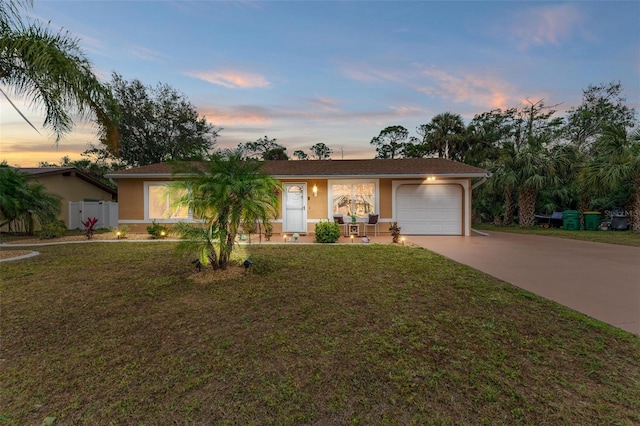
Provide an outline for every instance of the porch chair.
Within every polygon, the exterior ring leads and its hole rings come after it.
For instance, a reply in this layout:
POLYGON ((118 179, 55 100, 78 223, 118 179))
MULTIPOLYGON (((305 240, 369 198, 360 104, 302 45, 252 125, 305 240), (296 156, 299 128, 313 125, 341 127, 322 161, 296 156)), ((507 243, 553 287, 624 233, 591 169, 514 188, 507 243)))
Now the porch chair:
POLYGON ((342 229, 342 234, 346 236, 347 232, 347 225, 344 221, 344 217, 343 214, 334 214, 333 216, 334 222, 339 224, 342 229))
POLYGON ((369 214, 368 217, 368 222, 366 222, 364 227, 365 235, 365 236, 368 235, 367 230, 367 228, 371 226, 372 227, 374 228, 374 235, 377 236, 379 215, 377 214, 369 214))

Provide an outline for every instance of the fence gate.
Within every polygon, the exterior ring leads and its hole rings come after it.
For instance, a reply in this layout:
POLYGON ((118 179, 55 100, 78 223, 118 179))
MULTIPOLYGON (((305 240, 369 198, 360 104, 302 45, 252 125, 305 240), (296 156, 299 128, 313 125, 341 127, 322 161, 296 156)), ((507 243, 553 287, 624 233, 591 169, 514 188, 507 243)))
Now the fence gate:
POLYGON ((86 221, 87 218, 92 217, 99 218, 95 229, 104 228, 117 228, 118 224, 118 203, 109 201, 81 201, 77 202, 69 202, 69 206, 68 229, 83 229, 82 221, 86 221))

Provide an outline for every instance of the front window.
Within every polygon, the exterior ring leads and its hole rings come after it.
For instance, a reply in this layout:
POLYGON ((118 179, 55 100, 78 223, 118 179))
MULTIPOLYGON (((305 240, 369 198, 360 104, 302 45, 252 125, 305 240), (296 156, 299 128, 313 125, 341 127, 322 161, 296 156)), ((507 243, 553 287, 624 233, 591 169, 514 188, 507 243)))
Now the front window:
POLYGON ((190 218, 189 211, 187 207, 175 207, 174 201, 184 194, 184 190, 178 190, 170 188, 166 183, 149 183, 147 186, 147 218, 150 220, 182 220, 190 218))
POLYGON ((347 182, 331 183, 332 200, 332 214, 342 214, 346 217, 354 214, 358 217, 365 217, 369 214, 375 213, 376 209, 376 186, 375 182, 347 182))

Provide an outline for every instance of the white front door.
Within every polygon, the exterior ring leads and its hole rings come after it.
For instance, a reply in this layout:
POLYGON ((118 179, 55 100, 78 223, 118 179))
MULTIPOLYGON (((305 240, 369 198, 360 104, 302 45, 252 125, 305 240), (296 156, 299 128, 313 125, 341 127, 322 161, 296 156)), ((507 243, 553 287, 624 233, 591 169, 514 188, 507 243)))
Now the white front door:
POLYGON ((302 183, 284 183, 283 232, 298 232, 305 233, 307 232, 306 225, 307 220, 306 207, 307 196, 306 193, 306 184, 302 183))

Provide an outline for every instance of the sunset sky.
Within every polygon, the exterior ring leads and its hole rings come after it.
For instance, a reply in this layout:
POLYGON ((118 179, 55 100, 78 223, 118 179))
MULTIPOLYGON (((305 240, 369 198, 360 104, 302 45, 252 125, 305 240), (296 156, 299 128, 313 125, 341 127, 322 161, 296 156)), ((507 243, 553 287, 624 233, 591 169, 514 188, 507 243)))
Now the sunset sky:
MULTIPOLYGON (((557 105, 561 113, 580 103, 582 90, 593 84, 621 81, 630 106, 640 108, 640 2, 591 1, 587 2, 467 1, 438 2, 434 1, 295 1, 68 1, 36 0, 30 16, 75 35, 105 82, 114 70, 128 80, 138 79, 147 84, 166 83, 184 93, 209 122, 222 128, 217 145, 226 148, 267 135, 288 148, 289 155, 321 141, 334 150, 332 158, 373 158, 375 151, 368 143, 386 126, 403 125, 415 136, 417 126, 429 122, 434 115, 448 111, 462 115, 467 123, 476 113, 519 105, 526 98, 557 105)), ((35 166, 41 161, 57 162, 64 154, 76 159, 89 143, 98 143, 93 126, 83 121, 55 147, 53 137, 42 126, 42 115, 20 99, 12 98, 40 130, 39 135, 16 113, 5 99, 0 100, 0 160, 25 167, 35 166)))

